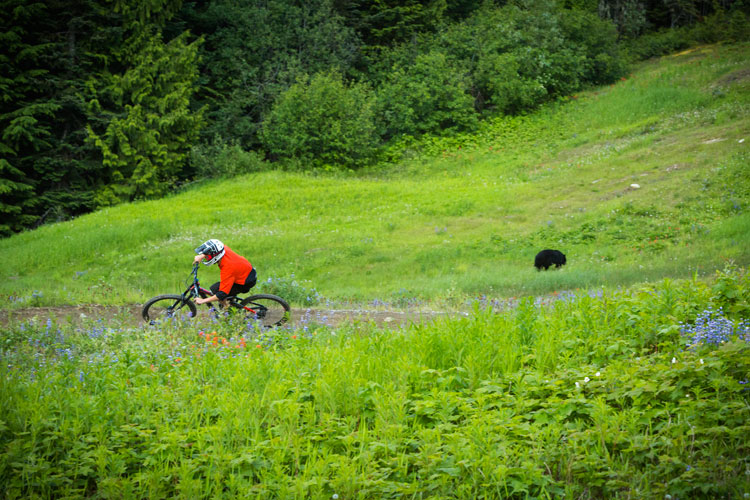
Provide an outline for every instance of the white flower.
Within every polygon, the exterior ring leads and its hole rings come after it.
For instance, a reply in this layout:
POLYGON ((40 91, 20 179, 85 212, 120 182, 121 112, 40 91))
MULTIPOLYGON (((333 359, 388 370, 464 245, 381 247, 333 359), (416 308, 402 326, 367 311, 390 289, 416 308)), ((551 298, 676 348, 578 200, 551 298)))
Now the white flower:
POLYGON ((698 360, 700 361, 700 364, 704 364, 704 360, 702 359, 698 360))
POLYGON ((575 385, 578 389, 580 386, 579 382, 576 382, 575 385))
POLYGON ((332 498, 333 500, 337 500, 339 498, 338 494, 334 493, 332 496, 332 498))
POLYGON ((590 381, 589 377, 585 377, 584 380, 585 384, 586 383, 590 381))
POLYGON ((675 357, 673 357, 671 362, 674 364, 678 362, 677 361, 675 357))
POLYGON ((601 373, 600 375, 600 372, 596 372, 595 376, 598 377, 600 377, 601 373))

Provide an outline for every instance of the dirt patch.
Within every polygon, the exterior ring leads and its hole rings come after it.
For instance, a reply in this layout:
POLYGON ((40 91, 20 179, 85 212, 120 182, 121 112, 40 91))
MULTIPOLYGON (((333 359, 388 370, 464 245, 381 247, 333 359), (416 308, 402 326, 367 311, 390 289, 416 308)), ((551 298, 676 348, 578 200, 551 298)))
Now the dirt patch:
POLYGON ((51 319, 60 322, 69 322, 76 323, 86 320, 100 320, 108 322, 114 319, 119 319, 134 324, 141 320, 140 314, 141 306, 114 306, 92 305, 79 305, 77 306, 39 307, 34 307, 6 310, 0 310, 0 325, 6 325, 10 322, 22 322, 31 320, 44 321, 51 319))
POLYGON ((729 86, 734 84, 743 82, 746 80, 750 79, 750 68, 745 68, 733 72, 723 77, 717 81, 717 85, 722 86, 729 86))
MULTIPOLYGON (((0 325, 6 326, 10 323, 18 323, 31 320, 42 322, 52 319, 57 322, 72 323, 94 320, 101 320, 106 323, 116 320, 121 323, 136 326, 143 323, 141 316, 142 305, 121 306, 79 305, 77 306, 36 307, 8 310, 0 310, 0 325)), ((414 323, 420 323, 450 316, 461 316, 463 313, 450 313, 427 311, 397 311, 363 310, 352 309, 348 310, 293 309, 291 322, 293 326, 319 325, 338 326, 344 323, 373 323, 379 326, 398 326, 414 323)), ((207 315, 207 310, 200 308, 198 315, 207 315)))

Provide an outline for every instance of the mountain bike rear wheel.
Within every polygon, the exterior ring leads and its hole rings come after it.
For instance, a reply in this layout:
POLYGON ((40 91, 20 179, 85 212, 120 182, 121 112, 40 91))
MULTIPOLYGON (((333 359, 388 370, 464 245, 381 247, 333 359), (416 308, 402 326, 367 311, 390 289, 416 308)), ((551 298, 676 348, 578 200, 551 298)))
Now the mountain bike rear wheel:
POLYGON ((254 321, 259 323, 264 327, 268 328, 281 325, 287 322, 291 316, 289 304, 283 298, 270 294, 259 294, 245 298, 239 303, 241 308, 245 309, 245 316, 248 321, 254 321))
POLYGON ((182 295, 161 295, 154 297, 145 303, 142 312, 142 316, 145 321, 154 324, 157 320, 189 317, 195 317, 197 313, 196 305, 190 300, 184 301, 182 295))

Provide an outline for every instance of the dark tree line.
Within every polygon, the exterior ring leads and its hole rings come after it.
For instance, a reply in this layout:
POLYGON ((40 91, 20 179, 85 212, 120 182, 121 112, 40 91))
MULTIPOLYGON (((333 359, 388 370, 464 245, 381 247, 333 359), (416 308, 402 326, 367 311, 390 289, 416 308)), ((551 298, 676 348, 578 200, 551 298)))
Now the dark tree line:
POLYGON ((522 112, 591 84, 609 83, 626 71, 627 59, 622 47, 645 33, 694 25, 712 18, 718 32, 728 18, 746 35, 748 5, 742 0, 365 0, 44 0, 0 0, 0 235, 7 235, 45 222, 59 220, 124 201, 162 196, 179 184, 199 177, 229 175, 266 167, 273 162, 300 167, 358 167, 374 160, 380 147, 401 136, 469 130, 487 114, 522 112))

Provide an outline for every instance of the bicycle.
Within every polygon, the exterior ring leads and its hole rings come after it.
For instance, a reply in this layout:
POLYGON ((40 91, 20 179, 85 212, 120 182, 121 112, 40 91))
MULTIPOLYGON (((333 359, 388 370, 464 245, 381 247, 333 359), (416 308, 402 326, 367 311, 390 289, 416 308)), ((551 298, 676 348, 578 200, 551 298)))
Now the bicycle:
MULTIPOLYGON (((199 297, 205 298, 212 295, 211 291, 200 286, 198 278, 198 265, 196 262, 188 280, 189 284, 187 288, 181 295, 175 294, 158 295, 148 300, 144 305, 142 311, 143 320, 153 325, 160 319, 179 318, 184 312, 189 317, 195 317, 198 309, 192 299, 199 297)), ((241 313, 247 321, 259 323, 264 327, 269 328, 286 323, 291 318, 290 306, 285 300, 278 296, 270 294, 256 294, 242 299, 237 296, 227 296, 226 301, 229 311, 241 313)), ((211 308, 215 302, 207 306, 211 308)))

